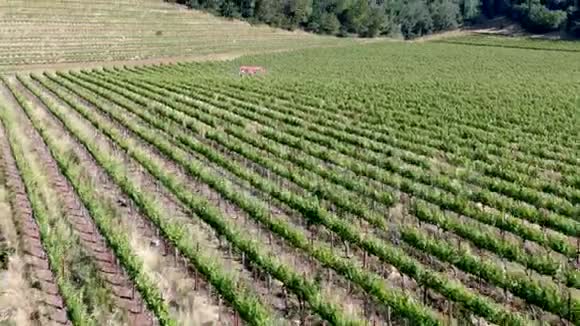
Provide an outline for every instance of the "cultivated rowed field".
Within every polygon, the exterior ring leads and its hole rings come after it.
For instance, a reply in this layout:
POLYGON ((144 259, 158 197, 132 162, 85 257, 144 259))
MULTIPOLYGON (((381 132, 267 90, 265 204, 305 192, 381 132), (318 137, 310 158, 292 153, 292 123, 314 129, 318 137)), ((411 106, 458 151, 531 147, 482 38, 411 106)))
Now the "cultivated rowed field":
POLYGON ((232 61, 98 69, 90 71, 5 75, 0 90, 0 252, 2 277, 11 281, 0 284, 0 321, 10 320, 17 325, 48 323, 83 325, 121 324, 153 325, 580 325, 580 174, 580 76, 579 47, 574 44, 471 37, 442 43, 382 43, 246 57, 232 61), (269 73, 255 78, 239 77, 239 65, 262 64, 269 73))
POLYGON ((313 35, 302 32, 290 32, 263 26, 255 27, 240 21, 230 21, 197 11, 193 11, 157 0, 130 1, 36 0, 5 0, 0 3, 0 71, 16 71, 29 69, 33 67, 50 68, 61 68, 80 63, 97 62, 141 61, 142 62, 221 58, 259 52, 268 52, 322 46, 332 46, 351 41, 313 35))

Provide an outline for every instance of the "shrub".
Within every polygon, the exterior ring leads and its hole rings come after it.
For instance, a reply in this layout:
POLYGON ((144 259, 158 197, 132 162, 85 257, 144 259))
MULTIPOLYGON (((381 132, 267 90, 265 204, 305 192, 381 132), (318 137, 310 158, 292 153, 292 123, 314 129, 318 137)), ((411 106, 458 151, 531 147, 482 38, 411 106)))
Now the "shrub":
POLYGON ((461 20, 461 16, 460 9, 459 5, 451 0, 439 0, 431 3, 431 15, 433 23, 433 27, 435 31, 449 30, 452 29, 457 28, 461 20))
MULTIPOLYGON (((575 9, 570 9, 568 13, 567 25, 567 29, 569 32, 577 37, 580 37, 580 8, 573 8, 575 9)), ((580 181, 578 184, 580 185, 580 181)))
POLYGON ((405 38, 410 39, 431 33, 433 29, 433 21, 428 8, 424 1, 419 0, 417 1, 413 1, 404 5, 400 14, 401 32, 405 38))
POLYGON ((321 21, 320 30, 325 33, 334 35, 338 32, 341 25, 338 19, 334 13, 330 13, 324 12, 321 17, 321 21))
POLYGON ((566 12, 559 10, 550 10, 540 4, 535 4, 529 5, 523 4, 515 7, 516 15, 520 17, 523 27, 532 32, 537 33, 544 33, 560 29, 566 23, 566 12))

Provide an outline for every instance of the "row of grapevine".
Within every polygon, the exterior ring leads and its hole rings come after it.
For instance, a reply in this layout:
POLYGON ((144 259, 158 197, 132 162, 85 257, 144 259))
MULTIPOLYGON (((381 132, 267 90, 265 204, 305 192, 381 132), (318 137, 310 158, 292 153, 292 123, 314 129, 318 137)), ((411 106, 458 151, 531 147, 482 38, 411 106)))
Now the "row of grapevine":
MULTIPOLYGON (((519 248, 496 237, 485 235, 481 232, 465 226, 440 214, 426 213, 423 209, 418 217, 425 221, 433 223, 443 227, 447 230, 458 231, 460 235, 465 237, 486 249, 490 249, 501 256, 506 257, 520 263, 526 267, 533 269, 543 274, 556 276, 562 272, 564 280, 568 286, 577 287, 577 272, 566 268, 562 269, 562 264, 552 260, 542 255, 539 256, 526 254, 519 248), (440 216, 433 220, 432 216, 440 216)), ((116 85, 131 88, 131 85, 122 85, 117 83, 116 85)), ((288 155, 290 160, 294 160, 296 156, 288 155)), ((262 139, 260 142, 254 142, 253 144, 259 143, 265 144, 262 139)), ((240 131, 237 135, 239 137, 244 131, 240 131)), ((280 151, 277 151, 275 156, 280 155, 280 151)), ((227 127, 225 131, 229 131, 227 127)), ((315 167, 310 168, 315 170, 315 167)))
MULTIPOLYGON (((557 289, 544 288, 542 285, 529 282, 527 279, 512 275, 507 277, 516 277, 510 281, 506 281, 503 276, 497 275, 498 271, 496 269, 496 275, 490 276, 492 274, 484 274, 484 278, 504 287, 508 287, 515 293, 524 297, 532 304, 538 304, 548 310, 556 313, 564 317, 569 317, 567 310, 559 310, 562 306, 558 299, 561 295, 557 289), (536 287, 536 294, 528 296, 527 292, 522 291, 523 288, 527 289, 536 287), (543 297, 545 293, 550 293, 551 298, 543 297), (523 287, 512 287, 512 284, 519 284, 523 287), (553 305, 545 304, 549 302, 553 303, 553 305)), ((243 144, 236 142, 232 143, 232 139, 225 138, 212 131, 209 131, 204 135, 208 138, 216 141, 230 150, 238 153, 253 161, 258 163, 274 172, 287 178, 312 192, 316 192, 315 185, 309 184, 309 179, 303 179, 286 168, 276 164, 264 156, 254 152, 249 148, 245 148, 243 144)), ((465 263, 462 265, 463 259, 456 263, 462 268, 467 268, 472 274, 475 269, 466 267, 465 263)), ((339 207, 345 206, 335 199, 331 201, 339 207)), ((372 223, 380 228, 381 224, 372 223)), ((365 212, 359 214, 365 217, 365 212)), ((469 255, 466 259, 473 259, 469 255)), ((351 213, 357 214, 356 211, 351 213)), ((480 266, 483 270, 485 267, 480 266)))
MULTIPOLYGON (((76 163, 73 157, 67 157, 67 149, 62 147, 62 143, 58 142, 42 122, 34 114, 28 106, 24 105, 24 110, 35 127, 39 132, 50 149, 61 170, 72 185, 95 221, 101 232, 107 240, 110 247, 114 249, 116 255, 126 271, 128 272, 150 308, 155 314, 158 321, 163 325, 176 325, 175 321, 169 318, 169 309, 160 294, 153 282, 144 272, 142 268, 143 264, 133 251, 124 232, 113 227, 114 211, 104 205, 88 181, 80 177, 79 170, 75 169, 76 163)), ((30 91, 40 99, 47 107, 49 103, 40 91, 24 79, 18 77, 20 82, 30 91)))
MULTIPOLYGON (((306 110, 310 112, 315 111, 316 115, 315 121, 325 125, 331 120, 342 122, 338 124, 333 124, 333 128, 346 129, 357 134, 361 133, 389 141, 390 138, 384 136, 391 134, 396 135, 400 144, 402 138, 411 141, 418 140, 418 142, 411 147, 415 150, 419 148, 424 149, 426 145, 431 144, 431 148, 438 149, 441 145, 446 146, 444 149, 455 149, 461 151, 456 154, 469 155, 471 158, 488 160, 490 153, 480 150, 476 152, 470 148, 484 148, 490 150, 482 143, 476 144, 466 147, 456 147, 446 148, 451 144, 455 144, 456 140, 465 141, 465 139, 458 137, 439 142, 433 141, 441 136, 441 132, 425 132, 445 124, 441 121, 435 121, 432 123, 425 123, 420 120, 421 124, 412 129, 413 133, 408 133, 409 129, 409 124, 414 122, 406 118, 401 118, 408 112, 399 112, 391 118, 381 122, 380 127, 364 125, 365 129, 361 130, 353 126, 349 123, 344 123, 344 112, 340 112, 340 115, 329 115, 326 108, 323 110, 314 110, 310 108, 302 106, 297 106, 302 110, 306 110), (398 126, 393 121, 399 119, 406 128, 402 130, 395 130, 389 125, 398 126), (381 133, 375 134, 371 131, 374 129, 381 133), (425 135, 417 139, 417 135, 425 135), (485 153, 482 157, 479 153, 485 153)), ((223 93, 224 83, 220 83, 219 86, 208 88, 213 92, 223 93)), ((216 84, 209 80, 195 86, 199 88, 209 87, 205 85, 216 84)), ((248 97, 247 100, 255 102, 257 98, 264 99, 254 95, 257 93, 251 93, 253 97, 248 97)), ((239 92, 234 91, 232 92, 227 92, 228 96, 240 97, 239 92)), ((458 134, 464 136, 465 129, 459 129, 458 134)), ((415 120, 424 118, 424 114, 415 116, 415 120)), ((564 188, 557 187, 558 191, 570 192, 564 188)), ((517 166, 524 171, 529 170, 524 166, 517 166)), ((290 106, 296 107, 296 104, 290 103, 290 106)), ((442 134, 449 135, 448 131, 442 134)), ((248 89, 243 89, 246 94, 248 89)), ((504 151, 498 154, 507 153, 504 151)), ((411 146, 406 143, 405 146, 411 146)), ((577 196, 571 198, 580 198, 577 196)), ((259 89, 263 90, 264 86, 259 89)))
MULTIPOLYGON (((381 125, 380 134, 374 134, 367 129, 363 130, 356 130, 355 134, 359 134, 372 138, 368 139, 350 134, 355 129, 344 121, 342 117, 333 116, 322 110, 314 110, 301 107, 299 111, 273 104, 268 102, 268 107, 272 107, 279 111, 295 116, 299 116, 308 120, 311 124, 310 128, 319 132, 339 139, 360 147, 367 148, 371 151, 378 151, 378 153, 390 154, 389 147, 384 144, 373 140, 381 140, 391 144, 393 139, 385 135, 392 135, 400 139, 406 139, 412 137, 417 139, 417 143, 412 145, 406 143, 404 149, 411 149, 415 154, 428 156, 415 158, 420 166, 429 166, 429 157, 434 155, 433 149, 426 147, 438 134, 427 134, 422 137, 416 138, 426 130, 442 123, 440 122, 421 127, 410 136, 407 129, 394 133, 392 128, 385 129, 385 124, 381 125), (341 128, 350 132, 346 134, 337 133, 341 128), (322 128, 316 124, 330 127, 328 129, 322 128)), ((530 190, 523 189, 511 183, 479 178, 469 174, 469 181, 492 190, 539 207, 551 209, 572 218, 577 218, 578 211, 569 203, 542 195, 530 190)), ((471 148, 482 148, 481 144, 459 145, 458 140, 464 141, 464 139, 457 138, 453 139, 447 139, 441 144, 458 146, 460 157, 475 157, 464 150, 471 148)), ((225 92, 220 88, 211 88, 202 84, 196 87, 196 93, 213 93, 220 93, 238 100, 244 100, 244 96, 230 92, 225 92)), ((564 193, 574 203, 577 198, 574 193, 558 187, 554 190, 558 193, 564 193)), ((256 99, 246 96, 245 100, 256 104, 256 99)), ((435 145, 430 147, 435 149, 440 148, 435 145)), ((396 149, 397 143, 393 143, 396 149)))
MULTIPOLYGON (((147 137, 144 128, 142 132, 137 132, 136 125, 133 121, 125 119, 122 124, 159 148, 164 153, 184 166, 188 172, 216 189, 227 198, 235 203, 241 208, 247 211, 251 217, 257 219, 275 233, 286 239, 294 246, 306 251, 325 265, 330 267, 351 280, 380 299, 380 302, 388 304, 399 314, 412 318, 426 319, 429 314, 425 312, 418 313, 421 308, 415 307, 412 301, 407 301, 402 294, 387 292, 378 280, 376 276, 361 269, 346 260, 339 258, 328 249, 323 247, 311 246, 307 238, 289 225, 271 218, 265 208, 242 195, 227 188, 225 184, 220 179, 205 173, 197 166, 187 161, 181 156, 175 154, 174 146, 167 143, 165 144, 158 138, 147 137)), ((208 148, 204 150, 204 155, 210 155, 215 159, 219 159, 219 155, 208 148)), ((154 121, 151 116, 149 122, 157 124, 164 124, 161 120, 154 121)), ((117 115, 108 111, 118 119, 122 119, 122 115, 117 115)), ((243 173, 242 169, 237 168, 237 173, 243 173)), ((98 106, 104 108, 103 104, 98 106)), ((79 92, 79 96, 84 95, 79 92)), ((144 112, 140 112, 142 117, 144 112)))
MULTIPOLYGON (((10 76, 0 91, 8 109, 0 112, 0 120, 7 128, 6 147, 13 149, 24 180, 18 195, 28 197, 45 228, 37 243, 45 243, 49 257, 43 264, 55 276, 49 291, 63 293, 59 313, 47 319, 62 319, 65 309, 72 324, 100 324, 103 318, 118 319, 119 323, 172 325, 210 321, 232 325, 310 324, 357 325, 410 323, 420 325, 467 324, 527 325, 534 324, 579 324, 579 287, 580 189, 578 132, 569 121, 577 115, 577 83, 571 73, 578 64, 566 53, 554 52, 551 66, 537 65, 542 53, 490 48, 493 58, 470 47, 428 43, 409 44, 373 42, 359 46, 244 57, 221 62, 167 64, 10 76), (241 65, 264 66, 267 72, 249 77, 238 73, 241 65)), ((64 11, 62 7, 44 18, 22 16, 35 10, 9 13, 10 26, 28 30, 5 39, 7 46, 0 54, 7 62, 52 61, 59 52, 62 60, 91 60, 105 54, 88 53, 117 39, 116 29, 123 25, 130 36, 104 53, 111 59, 138 52, 143 56, 168 55, 184 26, 184 16, 174 12, 175 22, 154 24, 170 35, 156 40, 129 27, 135 13, 109 11, 78 24, 78 37, 59 37, 40 49, 30 47, 58 30, 71 30, 69 22, 57 19, 64 11), (88 38, 87 32, 96 28, 111 34, 107 41, 98 33, 88 38), (46 36, 34 36, 41 21, 47 23, 46 36), (103 17, 116 16, 104 27, 103 17)), ((307 40, 304 35, 272 37, 246 34, 243 27, 231 37, 258 40, 244 51, 305 47, 322 43, 284 44, 284 40, 307 40)), ((196 46, 232 27, 225 25, 189 43, 194 47, 182 53, 198 55, 220 49, 238 52, 240 44, 218 42, 200 50, 196 46)), ((45 2, 30 6, 51 8, 54 4, 45 2)))
MULTIPOLYGON (((267 193, 301 212, 305 218, 321 224, 336 232, 344 239, 357 245, 398 268, 404 272, 409 271, 414 278, 428 282, 426 286, 434 286, 453 298, 467 306, 472 305, 494 306, 486 300, 462 290, 458 290, 450 284, 437 284, 443 280, 428 269, 418 269, 422 271, 417 274, 417 265, 410 260, 405 254, 381 241, 372 238, 360 239, 360 231, 356 231, 353 227, 342 222, 332 215, 319 208, 311 208, 319 205, 313 201, 307 202, 293 194, 278 190, 276 185, 261 180, 262 178, 235 165, 231 162, 223 159, 216 153, 193 140, 187 145, 196 147, 196 152, 201 152, 215 163, 225 167, 240 177, 251 182, 253 186, 267 193), (430 282, 433 276, 439 281, 430 282)), ((513 318, 511 314, 506 315, 493 308, 486 308, 489 318, 513 318)), ((82 85, 82 81, 75 80, 82 85)))
MULTIPOLYGON (((201 250, 199 244, 189 238, 180 225, 171 221, 164 209, 157 201, 154 196, 139 189, 129 177, 119 161, 113 159, 91 142, 91 138, 82 135, 76 126, 66 119, 66 114, 45 98, 41 97, 47 107, 87 149, 111 177, 147 215, 163 234, 189 261, 218 291, 225 298, 232 301, 235 307, 243 318, 253 325, 265 325, 269 323, 271 318, 270 313, 263 305, 252 291, 237 284, 237 280, 232 277, 223 267, 216 263, 215 258, 208 255, 201 250)), ((64 101, 80 111, 82 107, 71 101, 70 97, 62 97, 64 101)), ((147 157, 145 153, 136 151, 134 155, 139 155, 142 159, 147 157)))
MULTIPOLYGON (((333 163, 348 168, 358 173, 394 187, 403 187, 416 196, 426 196, 421 198, 437 203, 441 207, 447 209, 451 209, 478 220, 495 226, 508 231, 515 232, 526 239, 545 244, 556 251, 574 258, 576 254, 576 249, 568 245, 565 239, 556 235, 550 236, 546 240, 541 232, 526 226, 513 217, 506 217, 491 213, 480 211, 473 202, 458 199, 446 192, 439 192, 440 194, 424 191, 419 185, 414 182, 404 182, 405 179, 399 182, 394 183, 387 172, 379 169, 371 164, 362 165, 359 161, 351 163, 347 155, 348 160, 344 162, 338 159, 337 153, 333 151, 324 152, 324 148, 314 145, 317 147, 308 147, 306 153, 316 156, 325 161, 329 160, 333 163)), ((302 146, 306 143, 295 137, 301 133, 299 128, 294 128, 295 134, 287 136, 279 132, 275 134, 264 131, 260 131, 263 135, 276 141, 303 150, 302 146)), ((233 108, 231 109, 262 122, 266 119, 260 114, 251 115, 246 111, 233 108)), ((432 184, 434 181, 424 183, 426 185, 432 184)))
MULTIPOLYGON (((533 157, 543 157, 549 160, 562 160, 574 165, 578 161, 561 155, 568 154, 565 149, 550 142, 543 142, 537 139, 520 137, 509 139, 512 128, 505 129, 495 128, 492 133, 481 129, 491 127, 471 120, 460 120, 453 117, 446 117, 444 122, 454 122, 447 127, 445 135, 449 136, 449 130, 452 134, 461 135, 470 132, 474 139, 466 139, 458 137, 453 138, 461 142, 474 141, 481 141, 482 146, 485 142, 491 142, 495 145, 504 147, 509 146, 505 138, 516 141, 522 145, 520 149, 528 153, 533 157), (561 150, 565 153, 556 153, 561 150), (506 137, 498 137, 499 134, 506 137)), ((380 125, 371 124, 364 124, 365 116, 361 116, 356 123, 372 130, 384 130, 385 126, 395 126, 394 121, 421 128, 416 131, 438 130, 444 125, 442 116, 434 114, 430 111, 420 114, 412 115, 413 110, 387 112, 389 118, 382 119, 380 125)), ((264 87, 264 85, 249 85, 232 85, 232 87, 243 90, 245 95, 249 93, 253 95, 250 100, 263 97, 254 95, 265 94, 289 100, 297 99, 296 95, 300 94, 299 101, 309 96, 303 92, 299 93, 294 90, 285 91, 279 88, 264 87)), ((338 114, 343 117, 348 116, 353 117, 356 112, 325 106, 324 110, 316 110, 321 114, 328 116, 330 111, 338 114)), ((174 69, 182 65, 172 65, 166 67, 176 72, 191 72, 191 69, 174 69)), ((211 85, 217 86, 216 81, 208 78, 198 86, 211 85)), ((213 90, 218 91, 228 85, 220 81, 219 88, 213 90)), ((318 106, 318 101, 305 102, 311 106, 318 106)), ((308 109, 313 110, 307 106, 301 106, 301 109, 308 109)), ((439 137, 444 134, 437 133, 439 137)), ((289 104, 294 107, 294 102, 289 104)), ((143 69, 138 67, 135 69, 143 69)))
MULTIPOLYGON (((38 224, 45 221, 46 215, 40 214, 38 219, 33 213, 32 206, 26 192, 26 187, 21 177, 21 173, 18 169, 8 138, 3 119, 0 119, 0 143, 1 151, 0 178, 5 188, 12 193, 3 199, 8 199, 15 227, 14 233, 18 232, 21 236, 20 244, 23 248, 29 262, 26 266, 28 270, 28 275, 20 275, 28 281, 32 281, 42 276, 43 280, 37 288, 42 292, 35 298, 27 298, 32 299, 30 303, 37 304, 36 311, 48 306, 53 311, 48 311, 49 316, 40 315, 38 320, 43 321, 46 317, 57 324, 66 324, 71 322, 66 310, 76 311, 75 317, 80 319, 83 308, 78 301, 73 300, 71 288, 66 286, 66 281, 57 272, 55 251, 47 255, 48 243, 44 241, 51 236, 47 228, 38 224), (62 298, 69 297, 71 307, 67 308, 66 302, 62 298), (62 293, 68 290, 68 294, 62 293)), ((9 251, 5 251, 5 239, 2 239, 2 269, 11 269, 9 251)), ((3 227, 2 232, 10 232, 3 227)), ((8 112, 3 106, 2 111, 8 112)))
MULTIPOLYGON (((500 182, 482 177, 476 177, 471 174, 465 174, 465 178, 475 184, 499 193, 533 204, 537 207, 548 208, 572 218, 577 218, 577 209, 570 204, 561 200, 555 201, 540 195, 533 191, 522 189, 512 183, 500 182)), ((480 198, 487 198, 490 205, 497 205, 501 208, 508 207, 516 216, 536 220, 547 220, 544 222, 556 227, 563 228, 567 232, 573 232, 570 226, 566 225, 567 221, 563 221, 564 217, 554 214, 550 214, 547 216, 538 212, 527 209, 525 205, 514 203, 496 195, 491 196, 488 194, 480 198)), ((352 142, 357 149, 341 146, 341 150, 351 153, 359 153, 360 157, 373 159, 368 162, 382 162, 384 157, 373 157, 372 153, 368 152, 360 153, 360 147, 366 147, 373 143, 351 135, 342 133, 336 132, 337 126, 335 125, 327 129, 318 127, 316 123, 324 124, 326 122, 315 120, 315 123, 309 123, 309 129, 334 137, 329 139, 340 139, 341 141, 352 142)), ((402 159, 419 165, 420 167, 429 166, 429 162, 428 158, 409 157, 405 155, 401 155, 402 159)), ((439 178, 439 185, 443 186, 447 190, 455 190, 455 188, 448 188, 449 180, 439 178)), ((301 133, 301 129, 294 128, 295 134, 301 133)), ((371 148, 381 148, 384 152, 384 148, 377 144, 371 148)), ((399 151, 396 148, 384 153, 391 155, 393 150, 399 151)), ((328 141, 329 137, 323 137, 324 141, 328 141)), ((243 107, 248 105, 242 102, 243 107)), ((575 198, 572 192, 571 199, 575 198)), ((337 143, 335 140, 334 144, 336 147, 337 143)), ((316 137, 320 140, 321 136, 316 137)), ((296 116, 296 113, 290 116, 296 116)), ((200 93, 199 90, 195 93, 200 93)))
MULTIPOLYGON (((283 282, 285 286, 307 301, 313 310, 326 319, 340 321, 340 323, 353 323, 342 317, 335 307, 321 300, 314 284, 302 278, 288 267, 275 261, 274 258, 260 253, 260 245, 254 242, 243 243, 250 240, 236 240, 230 233, 235 231, 228 231, 226 227, 233 228, 227 220, 216 220, 221 215, 217 211, 207 209, 212 206, 207 204, 205 199, 192 197, 174 177, 163 172, 159 167, 146 166, 152 162, 146 162, 143 157, 134 157, 145 167, 175 193, 175 195, 199 215, 226 237, 231 237, 233 243, 246 253, 246 256, 276 278, 283 282), (200 202, 206 205, 197 204, 200 202)), ((183 156, 167 143, 156 137, 150 132, 143 128, 139 134, 144 139, 151 142, 165 154, 175 160, 181 159, 181 164, 185 162, 183 156)), ((192 174, 197 173, 197 177, 203 180, 202 176, 208 178, 208 183, 223 186, 224 193, 229 188, 218 178, 206 172, 194 162, 188 162, 185 168, 192 174)), ((96 107, 103 108, 106 106, 99 105, 99 100, 89 97, 71 85, 61 80, 54 80, 60 83, 63 87, 67 87, 78 95, 93 103, 96 107)), ((129 150, 127 142, 123 143, 121 136, 112 136, 110 128, 98 128, 113 138, 118 145, 129 150)), ((292 234, 286 225, 279 226, 272 222, 270 226, 273 232, 292 234)), ((268 218, 268 214, 263 211, 257 211, 254 205, 255 211, 251 218, 268 218)), ((129 121, 125 120, 121 123, 131 130, 135 130, 136 125, 128 125, 129 121)), ((322 251, 319 257, 324 257, 331 262, 333 257, 322 251)), ((253 206, 251 200, 245 199, 245 205, 253 206)), ((298 238, 294 240, 304 244, 304 239, 298 238)), ((234 191, 230 191, 231 196, 236 195, 234 191)), ((243 208, 241 199, 238 203, 243 208)), ((120 119, 119 115, 114 118, 120 119)), ((380 283, 370 282, 377 285, 380 283)), ((87 120, 91 120, 87 115, 87 120)))

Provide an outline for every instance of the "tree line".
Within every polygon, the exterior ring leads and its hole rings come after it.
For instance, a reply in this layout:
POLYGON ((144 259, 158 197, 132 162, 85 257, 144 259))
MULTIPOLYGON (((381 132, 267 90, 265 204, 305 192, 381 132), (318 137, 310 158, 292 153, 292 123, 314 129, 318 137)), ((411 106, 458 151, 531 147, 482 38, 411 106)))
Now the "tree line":
POLYGON ((440 31, 451 30, 463 25, 473 24, 483 17, 490 18, 501 16, 506 16, 520 23, 523 27, 532 32, 541 33, 565 29, 573 35, 580 36, 580 0, 177 0, 178 3, 185 4, 191 8, 205 10, 226 17, 245 19, 253 23, 264 23, 289 30, 302 29, 316 33, 344 36, 374 37, 380 35, 401 35, 405 38, 409 39, 440 31))

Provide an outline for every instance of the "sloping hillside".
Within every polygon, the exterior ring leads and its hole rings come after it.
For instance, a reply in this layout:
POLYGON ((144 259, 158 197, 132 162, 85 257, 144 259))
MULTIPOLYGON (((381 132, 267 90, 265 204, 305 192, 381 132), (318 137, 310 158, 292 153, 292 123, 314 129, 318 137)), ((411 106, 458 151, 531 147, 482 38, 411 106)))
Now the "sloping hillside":
POLYGON ((232 55, 334 44, 343 41, 333 38, 316 36, 300 32, 291 32, 265 27, 255 27, 243 22, 226 20, 201 12, 193 11, 157 0, 103 0, 99 1, 79 0, 5 0, 0 5, 0 70, 18 70, 32 66, 57 65, 72 63, 134 60, 150 60, 154 58, 199 58, 214 55, 232 55))

